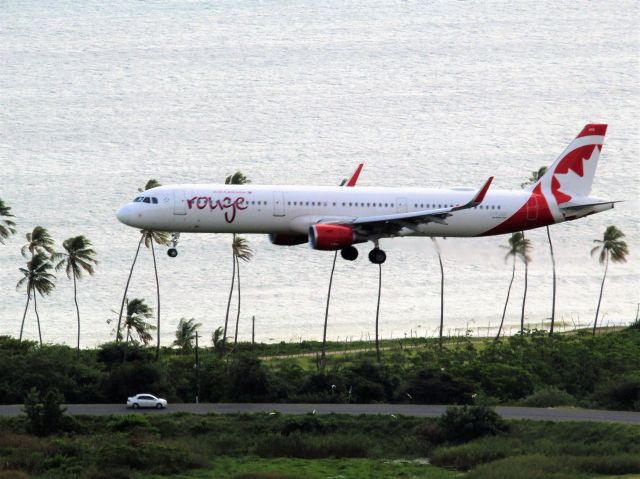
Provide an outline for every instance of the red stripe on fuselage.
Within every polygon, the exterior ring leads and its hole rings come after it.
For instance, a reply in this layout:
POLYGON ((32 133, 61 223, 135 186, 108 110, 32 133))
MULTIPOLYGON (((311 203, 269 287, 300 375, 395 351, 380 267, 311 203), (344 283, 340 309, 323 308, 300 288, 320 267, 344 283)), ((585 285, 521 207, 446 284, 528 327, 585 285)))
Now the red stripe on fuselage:
POLYGON ((482 234, 480 236, 498 235, 531 229, 555 223, 555 220, 549 208, 548 203, 541 191, 541 185, 537 185, 532 192, 526 203, 515 213, 501 224, 482 234), (531 214, 533 209, 537 210, 536 219, 527 219, 528 216, 534 216, 531 214))

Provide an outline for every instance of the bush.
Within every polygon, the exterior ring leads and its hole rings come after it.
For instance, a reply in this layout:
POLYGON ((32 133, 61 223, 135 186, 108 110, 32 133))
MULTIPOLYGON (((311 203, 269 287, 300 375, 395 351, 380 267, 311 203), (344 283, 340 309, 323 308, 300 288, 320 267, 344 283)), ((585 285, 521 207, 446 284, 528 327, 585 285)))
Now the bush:
POLYGON ((619 377, 606 383, 596 390, 593 397, 599 406, 609 409, 623 410, 640 411, 640 375, 634 374, 619 377))
POLYGON ((478 442, 470 443, 452 447, 441 447, 435 450, 430 458, 430 462, 437 466, 448 467, 452 467, 459 470, 469 470, 479 465, 498 460, 508 456, 508 452, 498 444, 491 442, 486 443, 478 442))
POLYGON ((304 435, 298 432, 286 436, 274 435, 266 438, 259 442, 256 448, 256 454, 261 457, 292 457, 306 459, 316 459, 332 457, 339 458, 368 457, 368 451, 374 448, 374 440, 367 435, 355 435, 341 436, 337 435, 315 436, 304 435))
POLYGON ((525 406, 544 408, 550 407, 575 405, 576 401, 575 397, 568 393, 555 387, 547 387, 537 391, 534 393, 524 398, 520 403, 525 406))
POLYGON ((403 386, 398 399, 405 400, 410 397, 412 402, 427 404, 471 404, 474 388, 462 378, 454 378, 449 372, 433 369, 423 369, 418 371, 412 376, 407 381, 403 386))
POLYGON ((487 395, 496 397, 505 400, 516 400, 525 397, 533 392, 533 382, 530 373, 521 367, 505 364, 495 363, 493 364, 484 365, 480 371, 480 381, 482 389, 487 395))
POLYGON ((442 430, 446 439, 453 442, 466 442, 484 436, 497 434, 508 430, 508 424, 492 409, 484 406, 462 406, 460 407, 449 407, 446 411, 438 420, 438 424, 442 430))
POLYGON ((243 355, 232 360, 229 364, 226 383, 226 395, 229 400, 240 402, 260 402, 266 400, 269 389, 268 379, 265 371, 260 361, 255 357, 243 355))
POLYGON ((48 391, 42 399, 37 389, 32 388, 25 398, 25 400, 23 412, 26 414, 28 422, 28 430, 32 433, 38 436, 45 436, 59 431, 63 428, 64 422, 64 415, 66 408, 61 407, 64 402, 64 397, 55 389, 48 391))

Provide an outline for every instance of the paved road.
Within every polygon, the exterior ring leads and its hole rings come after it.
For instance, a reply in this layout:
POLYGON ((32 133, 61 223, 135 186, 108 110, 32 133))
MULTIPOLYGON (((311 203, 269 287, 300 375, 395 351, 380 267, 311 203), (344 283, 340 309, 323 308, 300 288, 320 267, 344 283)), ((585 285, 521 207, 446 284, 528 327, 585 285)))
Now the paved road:
MULTIPOLYGON (((447 407, 442 405, 372 404, 270 404, 240 403, 236 404, 224 403, 207 403, 205 404, 170 404, 166 410, 137 410, 136 413, 159 414, 182 412, 201 414, 214 413, 218 414, 237 413, 268 413, 276 411, 285 414, 306 414, 314 411, 318 414, 349 414, 353 415, 368 414, 402 415, 424 417, 435 417, 441 415, 447 407)), ((496 411, 505 419, 523 419, 557 421, 584 421, 613 422, 640 425, 640 413, 636 412, 613 411, 561 408, 496 407, 496 411)), ((85 405, 67 405, 68 413, 76 415, 100 415, 133 413, 133 411, 120 404, 89 404, 85 405)), ((21 413, 22 405, 0 406, 0 416, 15 416, 21 413)))

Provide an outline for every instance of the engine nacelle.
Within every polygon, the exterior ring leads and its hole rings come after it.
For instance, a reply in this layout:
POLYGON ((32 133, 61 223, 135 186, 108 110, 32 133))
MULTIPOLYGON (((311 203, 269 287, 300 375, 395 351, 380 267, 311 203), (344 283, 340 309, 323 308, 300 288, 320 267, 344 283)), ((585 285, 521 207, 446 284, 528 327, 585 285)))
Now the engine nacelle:
POLYGON ((355 235, 352 228, 347 226, 324 224, 319 224, 310 227, 309 234, 309 239, 311 247, 318 250, 338 250, 351 245, 355 242, 355 235))
POLYGON ((284 246, 290 246, 302 244, 307 243, 309 239, 307 235, 287 234, 269 234, 268 236, 271 243, 275 245, 284 246))

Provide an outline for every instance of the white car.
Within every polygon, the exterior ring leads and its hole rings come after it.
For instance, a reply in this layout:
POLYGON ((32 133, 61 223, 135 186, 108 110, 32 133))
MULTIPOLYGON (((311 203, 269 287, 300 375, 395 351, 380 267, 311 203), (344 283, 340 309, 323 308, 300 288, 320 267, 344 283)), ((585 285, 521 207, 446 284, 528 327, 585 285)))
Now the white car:
POLYGON ((148 407, 160 409, 167 407, 167 401, 164 399, 156 397, 150 394, 139 394, 134 396, 127 399, 127 407, 136 409, 142 407, 148 407))

